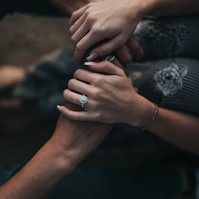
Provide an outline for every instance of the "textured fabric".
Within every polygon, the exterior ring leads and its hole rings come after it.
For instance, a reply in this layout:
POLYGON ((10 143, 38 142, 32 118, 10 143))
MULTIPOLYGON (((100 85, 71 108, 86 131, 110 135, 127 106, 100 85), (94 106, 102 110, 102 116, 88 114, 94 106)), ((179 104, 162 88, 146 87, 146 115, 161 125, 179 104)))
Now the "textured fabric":
POLYGON ((147 60, 165 58, 177 57, 180 56, 194 58, 199 58, 199 20, 199 16, 193 16, 183 17, 167 17, 159 18, 147 17, 140 22, 137 27, 133 35, 139 42, 145 51, 143 60, 147 60))
POLYGON ((134 84, 134 86, 138 88, 139 92, 146 97, 156 103, 161 107, 163 107, 195 114, 199 116, 199 80, 198 76, 199 72, 199 60, 197 60, 186 58, 173 58, 169 59, 164 59, 152 61, 143 62, 139 63, 133 63, 129 64, 130 78, 134 84))

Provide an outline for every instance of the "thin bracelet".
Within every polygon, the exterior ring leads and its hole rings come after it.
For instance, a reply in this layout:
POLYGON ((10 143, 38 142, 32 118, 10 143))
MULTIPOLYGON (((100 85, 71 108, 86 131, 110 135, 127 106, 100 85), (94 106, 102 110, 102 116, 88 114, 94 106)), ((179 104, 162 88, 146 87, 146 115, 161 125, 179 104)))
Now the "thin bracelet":
POLYGON ((149 128, 154 120, 156 119, 158 112, 158 108, 159 108, 157 104, 154 104, 155 106, 152 116, 147 123, 147 125, 141 129, 144 131, 146 131, 148 128, 149 130, 149 128))

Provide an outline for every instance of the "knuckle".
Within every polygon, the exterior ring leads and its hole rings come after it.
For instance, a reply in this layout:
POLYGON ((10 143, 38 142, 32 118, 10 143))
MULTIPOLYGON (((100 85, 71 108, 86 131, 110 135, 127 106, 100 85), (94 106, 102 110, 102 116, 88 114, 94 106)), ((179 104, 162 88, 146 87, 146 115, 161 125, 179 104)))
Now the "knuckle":
POLYGON ((124 61, 125 61, 125 64, 127 64, 131 62, 132 60, 132 55, 128 55, 130 56, 126 56, 126 57, 124 61))
POLYGON ((91 11, 88 10, 87 13, 87 20, 91 23, 93 23, 95 20, 95 16, 92 15, 91 11))
POLYGON ((101 90, 95 90, 97 91, 93 92, 93 96, 92 96, 95 101, 95 105, 94 103, 95 107, 99 108, 99 102, 98 101, 103 98, 103 91, 101 90))
POLYGON ((68 82, 68 87, 69 89, 73 88, 74 84, 75 79, 74 81, 74 79, 70 79, 68 82))
POLYGON ((67 95, 68 91, 66 88, 63 92, 64 99, 67 95))
POLYGON ((74 34, 70 39, 73 45, 74 44, 75 46, 76 42, 77 42, 75 36, 74 38, 74 34))
POLYGON ((73 12, 71 16, 71 19, 76 18, 77 12, 77 10, 73 12))
POLYGON ((73 27, 72 25, 69 29, 70 36, 73 32, 73 27))
POLYGON ((71 94, 67 89, 64 93, 64 97, 65 99, 70 101, 72 99, 72 95, 71 94))
POLYGON ((113 72, 112 71, 110 66, 112 64, 108 61, 104 61, 104 63, 103 67, 102 67, 104 72, 109 74, 109 73, 113 72))
POLYGON ((99 77, 95 77, 93 80, 93 84, 97 86, 101 86, 100 87, 104 85, 104 81, 103 78, 99 77))
POLYGON ((77 51, 83 51, 84 49, 84 47, 81 43, 77 43, 76 48, 77 51))
POLYGON ((92 30, 91 34, 97 36, 102 36, 101 33, 102 35, 103 31, 101 27, 97 25, 95 25, 94 27, 93 25, 91 32, 92 30))
POLYGON ((87 5, 88 9, 91 9, 93 7, 94 3, 93 2, 89 2, 87 5))
MULTIPOLYGON (((97 51, 102 52, 103 52, 103 56, 104 55, 109 55, 113 50, 112 51, 112 46, 108 45, 103 45, 97 49, 99 50, 97 51)), ((101 53, 101 54, 102 54, 102 53, 101 53)))
POLYGON ((81 75, 82 71, 81 69, 77 69, 74 74, 74 78, 77 78, 81 75))
POLYGON ((89 14, 90 13, 92 12, 93 8, 93 7, 95 3, 91 2, 90 2, 87 4, 87 8, 85 12, 89 14))
POLYGON ((134 49, 136 49, 140 48, 140 46, 138 42, 136 41, 138 40, 133 39, 132 45, 134 49))
POLYGON ((116 40, 117 42, 117 46, 121 46, 126 43, 126 38, 122 36, 118 36, 116 40))

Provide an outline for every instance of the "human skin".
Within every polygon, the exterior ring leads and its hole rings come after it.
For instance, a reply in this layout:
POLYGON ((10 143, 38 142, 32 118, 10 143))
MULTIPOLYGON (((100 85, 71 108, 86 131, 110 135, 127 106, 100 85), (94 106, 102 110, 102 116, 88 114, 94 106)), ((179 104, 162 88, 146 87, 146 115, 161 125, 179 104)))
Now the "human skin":
MULTIPOLYGON (((43 6, 44 11, 43 11, 45 14, 45 5, 47 10, 48 8, 48 3, 53 5, 59 11, 65 15, 66 17, 70 17, 73 12, 86 5, 91 2, 94 2, 98 0, 74 0, 76 1, 68 0, 48 0, 43 6)), ((128 41, 126 46, 131 49, 134 53, 135 54, 129 53, 129 50, 125 47, 123 46, 115 51, 115 53, 120 62, 124 65, 128 63, 133 59, 139 59, 142 57, 143 53, 143 51, 141 47, 137 41, 133 38, 131 36, 128 41)), ((28 10, 30 9, 31 11, 31 5, 38 6, 39 8, 39 2, 37 1, 31 1, 31 4, 27 3, 24 5, 23 11, 26 9, 28 10)), ((21 3, 20 0, 16 0, 17 5, 16 10, 20 12, 21 3)), ((1 2, 0 4, 1 6, 1 2)))
POLYGON ((145 98, 136 92, 136 91, 122 69, 109 62, 105 61, 100 63, 92 62, 86 63, 89 70, 80 69, 75 72, 74 78, 69 81, 68 88, 64 92, 64 96, 66 100, 75 104, 79 104, 80 93, 84 93, 88 97, 88 101, 83 111, 74 111, 62 106, 57 107, 66 117, 74 120, 83 121, 101 122, 109 124, 113 124, 121 122, 140 128, 144 128, 145 127, 154 134, 175 145, 186 150, 199 154, 199 149, 198 144, 199 136, 198 132, 199 126, 199 118, 195 116, 159 107, 155 120, 150 123, 152 117, 155 109, 154 103, 145 98))
MULTIPOLYGON (((132 37, 129 37, 128 42, 127 40, 126 45, 131 51, 135 52, 133 54, 128 52, 130 51, 125 47, 123 46, 115 50, 114 54, 117 55, 118 60, 124 65, 129 63, 130 61, 134 60, 138 60, 142 57, 144 53, 141 47, 137 41, 132 37)), ((80 8, 81 8, 89 3, 98 1, 96 0, 79 0, 75 1, 67 0, 49 0, 55 7, 67 16, 70 17, 72 13, 80 8)), ((77 60, 78 62, 82 62, 78 59, 77 60)), ((72 48, 75 46, 71 45, 73 46, 72 48)), ((104 53, 107 54, 109 53, 104 53)), ((76 58, 78 58, 77 56, 76 58)))
POLYGON ((61 115, 58 120, 56 128, 53 135, 47 142, 34 156, 20 171, 7 182, 0 187, 0 199, 43 199, 48 197, 50 193, 58 182, 64 177, 70 174, 74 169, 81 161, 88 154, 96 148, 106 136, 109 132, 111 128, 111 125, 102 124, 86 122, 73 121, 64 117, 61 115))
POLYGON ((105 56, 115 51, 123 46, 131 37, 131 33, 135 30, 136 26, 141 19, 146 15, 163 16, 183 15, 198 14, 199 12, 199 2, 196 0, 184 0, 180 1, 166 0, 161 1, 157 0, 146 0, 142 1, 136 0, 126 0, 122 1, 112 0, 108 0, 104 1, 100 1, 94 2, 89 3, 83 7, 73 13, 69 23, 70 27, 71 40, 73 44, 75 58, 80 62, 81 62, 84 57, 89 57, 88 61, 92 61, 97 58, 105 56), (87 56, 89 52, 91 56, 87 56))

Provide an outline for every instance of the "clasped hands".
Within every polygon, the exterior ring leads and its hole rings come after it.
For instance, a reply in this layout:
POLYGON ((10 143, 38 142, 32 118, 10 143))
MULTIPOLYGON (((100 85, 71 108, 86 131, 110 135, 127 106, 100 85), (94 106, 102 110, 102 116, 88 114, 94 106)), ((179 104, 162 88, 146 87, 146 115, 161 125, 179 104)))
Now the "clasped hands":
POLYGON ((80 106, 79 100, 82 94, 84 94, 88 97, 88 101, 84 108, 80 111, 71 110, 71 109, 64 106, 59 106, 58 109, 68 118, 73 120, 82 121, 92 121, 111 124, 122 122, 132 124, 136 126, 139 124, 143 106, 140 106, 140 104, 144 104, 145 99, 136 92, 130 81, 123 70, 112 63, 107 61, 103 61, 101 62, 89 62, 89 66, 87 66, 87 69, 79 69, 75 72, 73 77, 68 84, 68 88, 64 90, 64 96, 66 101, 80 106))
POLYGON ((144 14, 141 4, 139 0, 126 0, 122 1, 112 0, 101 0, 99 1, 93 1, 84 6, 73 13, 70 19, 69 24, 69 29, 71 37, 72 45, 74 56, 79 63, 83 62, 87 58, 88 61, 92 61, 98 58, 109 55, 113 52, 121 63, 124 65, 128 63, 132 60, 139 60, 143 55, 143 50, 138 41, 133 38, 132 34, 135 29, 138 22, 140 21, 144 14))

